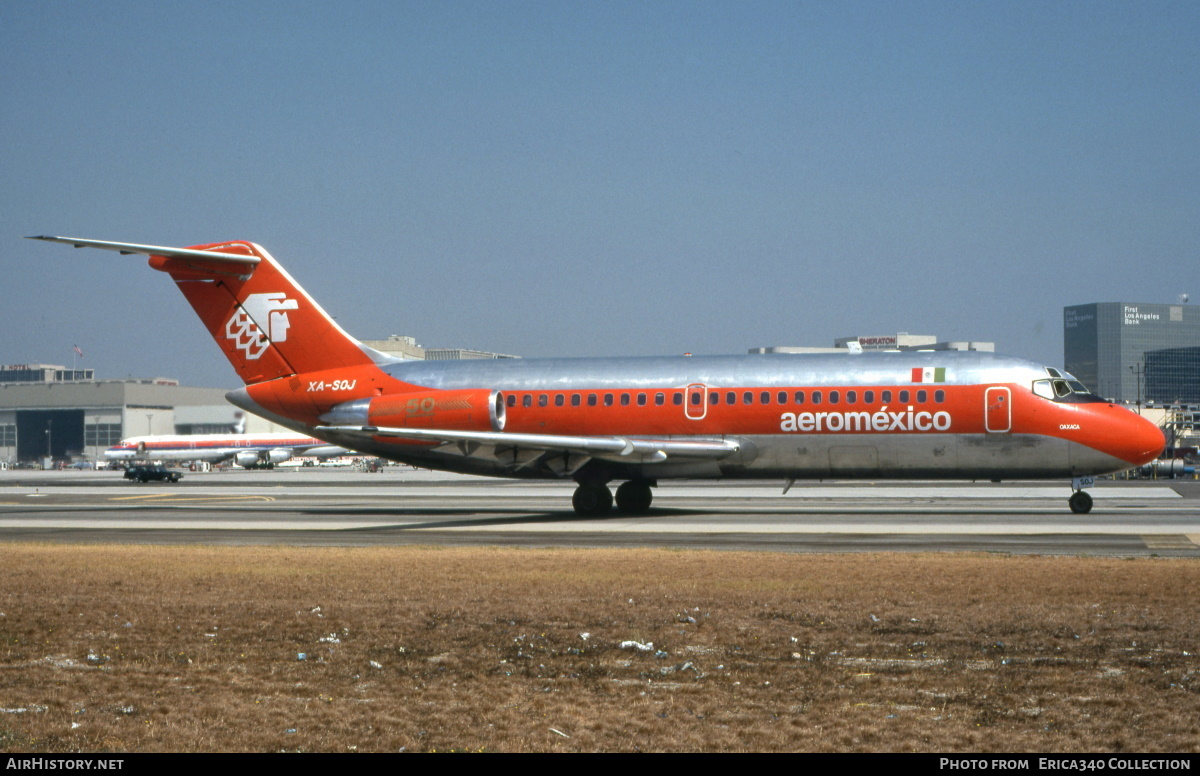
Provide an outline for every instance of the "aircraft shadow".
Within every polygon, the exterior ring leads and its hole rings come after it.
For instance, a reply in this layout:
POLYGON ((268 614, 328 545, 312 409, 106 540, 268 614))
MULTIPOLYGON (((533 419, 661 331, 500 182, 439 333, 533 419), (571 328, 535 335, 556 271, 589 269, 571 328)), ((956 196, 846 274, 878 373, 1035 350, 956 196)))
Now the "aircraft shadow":
MULTIPOLYGON (((580 517, 572 511, 537 512, 506 510, 489 510, 501 514, 481 515, 479 509, 468 510, 458 509, 435 510, 425 509, 380 509, 376 510, 357 510, 352 513, 370 517, 411 515, 415 516, 427 516, 434 512, 439 515, 464 515, 461 519, 420 520, 409 523, 341 529, 346 532, 361 532, 387 530, 393 531, 528 525, 543 525, 567 522, 577 524, 595 523, 600 524, 615 520, 638 519, 713 514, 702 511, 674 509, 653 509, 642 515, 631 515, 614 511, 609 515, 590 517, 580 517)), ((306 510, 296 510, 297 514, 313 516, 347 516, 347 512, 343 510, 310 509, 306 510)))

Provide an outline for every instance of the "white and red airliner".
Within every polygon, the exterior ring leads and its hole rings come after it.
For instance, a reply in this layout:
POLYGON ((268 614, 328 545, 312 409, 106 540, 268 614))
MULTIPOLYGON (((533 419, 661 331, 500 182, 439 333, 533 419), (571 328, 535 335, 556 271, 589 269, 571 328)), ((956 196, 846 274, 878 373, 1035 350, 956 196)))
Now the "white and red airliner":
POLYGON ((367 348, 344 332, 259 245, 241 241, 177 248, 44 236, 35 239, 150 256, 149 265, 170 275, 246 385, 227 396, 234 405, 329 443, 426 468, 506 477, 574 479, 574 510, 585 516, 605 515, 614 504, 609 484, 617 480, 616 506, 633 514, 649 509, 652 485, 665 478, 776 478, 782 480, 838 478, 1071 479, 1071 510, 1088 513, 1093 499, 1083 490, 1095 475, 1131 469, 1153 460, 1164 450, 1164 435, 1150 421, 1094 395, 1066 372, 1025 360, 975 352, 885 352, 809 355, 402 361, 367 348))
POLYGON ((294 457, 308 456, 321 458, 345 455, 350 451, 309 436, 292 433, 250 434, 149 435, 129 438, 106 450, 103 455, 110 461, 200 461, 215 463, 229 460, 246 469, 269 469, 294 457))

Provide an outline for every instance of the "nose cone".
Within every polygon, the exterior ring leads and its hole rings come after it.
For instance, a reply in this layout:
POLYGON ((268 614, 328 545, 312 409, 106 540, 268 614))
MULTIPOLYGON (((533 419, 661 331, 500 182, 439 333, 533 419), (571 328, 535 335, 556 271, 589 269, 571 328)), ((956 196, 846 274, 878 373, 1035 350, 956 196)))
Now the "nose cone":
POLYGON ((1156 425, 1145 418, 1128 412, 1128 418, 1123 418, 1119 425, 1119 430, 1112 443, 1111 453, 1135 466, 1140 466, 1156 459, 1161 455, 1165 447, 1166 441, 1163 433, 1156 425))

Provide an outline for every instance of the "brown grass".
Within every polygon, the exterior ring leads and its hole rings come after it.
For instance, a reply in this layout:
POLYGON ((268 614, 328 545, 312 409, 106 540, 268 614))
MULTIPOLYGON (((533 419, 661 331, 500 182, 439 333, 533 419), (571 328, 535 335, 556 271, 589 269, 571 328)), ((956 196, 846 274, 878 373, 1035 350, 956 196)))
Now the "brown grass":
POLYGON ((10 752, 249 751, 597 751, 1200 751, 1199 565, 1190 560, 1130 560, 942 555, 807 555, 673 551, 390 548, 318 549, 4 545, 0 550, 0 749, 10 752), (649 653, 620 647, 627 640, 654 644, 649 653))

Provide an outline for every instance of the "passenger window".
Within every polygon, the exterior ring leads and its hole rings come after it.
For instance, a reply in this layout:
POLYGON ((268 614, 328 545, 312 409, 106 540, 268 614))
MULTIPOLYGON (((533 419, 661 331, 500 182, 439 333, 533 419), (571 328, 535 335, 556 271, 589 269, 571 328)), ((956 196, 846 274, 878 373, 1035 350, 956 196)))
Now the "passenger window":
POLYGON ((655 396, 655 404, 660 406, 665 403, 665 394, 661 392, 657 392, 655 396))
POLYGON ((715 405, 720 403, 720 394, 715 391, 709 393, 709 401, 710 405, 715 405))
POLYGON ((580 406, 581 402, 581 398, 580 394, 572 394, 571 399, 571 406, 576 407, 580 406))
POLYGON ((702 402, 703 398, 703 394, 698 391, 690 393, 690 402, 692 406, 699 406, 702 402))
POLYGON ((945 390, 936 390, 934 394, 935 402, 940 404, 945 402, 945 390))
POLYGON ((732 391, 728 391, 726 395, 726 404, 733 405, 737 403, 736 397, 736 393, 732 391))
POLYGON ((646 398, 647 398, 645 393, 639 393, 637 396, 637 404, 640 406, 644 406, 646 403, 646 398))
POLYGON ((921 389, 917 391, 917 402, 922 404, 926 403, 927 399, 927 390, 921 389))
POLYGON ((868 390, 864 392, 864 403, 869 404, 874 404, 874 391, 868 390))
POLYGON ((678 406, 683 406, 683 394, 679 391, 673 392, 672 401, 673 405, 678 406))
POLYGON ((765 405, 769 405, 771 398, 769 391, 764 391, 760 393, 760 402, 765 405))
POLYGON ((794 395, 794 404, 805 404, 805 391, 796 391, 794 395))
POLYGON ((507 397, 507 407, 515 407, 517 398, 514 394, 509 394, 507 397))
POLYGON ((846 394, 846 404, 853 404, 857 403, 857 392, 853 390, 849 390, 846 394))
POLYGON ((609 393, 605 393, 603 398, 603 402, 604 406, 609 407, 613 405, 613 394, 609 393))
POLYGON ((750 406, 753 402, 753 395, 751 391, 746 391, 743 395, 743 403, 750 406))
POLYGON ((588 406, 597 406, 597 395, 593 393, 588 395, 587 402, 588 406))
POLYGON ((892 399, 892 392, 889 390, 883 390, 881 393, 881 401, 885 404, 891 403, 892 399))
POLYGON ((620 397, 620 402, 621 406, 625 406, 629 405, 630 401, 630 395, 627 393, 622 393, 620 397))
POLYGON ((556 394, 554 402, 556 407, 560 407, 564 406, 565 398, 563 394, 556 394))
POLYGON ((901 390, 899 393, 899 401, 902 403, 908 403, 910 398, 910 392, 907 390, 901 390))
POLYGON ((787 391, 778 391, 777 397, 778 403, 782 405, 787 403, 787 391))
POLYGON ((522 397, 522 407, 528 408, 532 406, 532 395, 527 394, 522 397))
POLYGON ((835 404, 839 403, 840 399, 840 395, 839 391, 834 390, 829 392, 829 404, 835 404))
POLYGON ((815 404, 821 404, 822 400, 822 395, 821 391, 813 391, 811 395, 812 403, 815 404))
POLYGON ((543 393, 538 395, 538 407, 546 407, 548 404, 548 395, 543 393))

